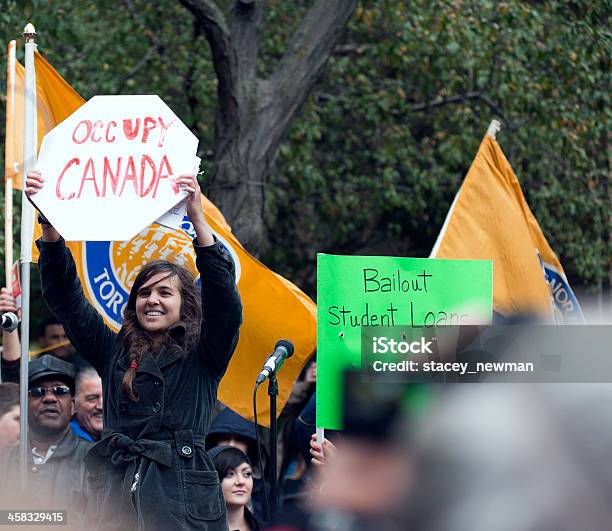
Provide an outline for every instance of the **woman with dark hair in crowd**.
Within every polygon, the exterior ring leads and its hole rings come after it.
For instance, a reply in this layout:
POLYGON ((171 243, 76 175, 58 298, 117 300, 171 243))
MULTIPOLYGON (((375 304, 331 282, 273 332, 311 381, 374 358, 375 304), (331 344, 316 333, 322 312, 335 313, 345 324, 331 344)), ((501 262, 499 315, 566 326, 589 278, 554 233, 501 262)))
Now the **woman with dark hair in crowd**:
POLYGON ((216 447, 209 451, 209 455, 219 476, 226 506, 228 521, 228 529, 232 531, 256 531, 260 529, 260 525, 255 518, 249 508, 253 487, 253 481, 251 464, 247 455, 238 448, 231 446, 216 447))
MULTIPOLYGON (((102 377, 104 401, 104 429, 101 440, 93 446, 86 458, 88 472, 87 515, 94 520, 93 527, 108 529, 166 530, 185 529, 227 530, 225 511, 218 477, 204 446, 219 383, 225 372, 237 343, 243 308, 236 288, 233 263, 224 247, 216 241, 202 211, 199 186, 195 176, 179 176, 175 182, 187 192, 187 213, 197 236, 193 243, 197 267, 202 279, 200 296, 191 273, 167 261, 157 261, 144 266, 134 281, 125 310, 124 323, 118 335, 112 331, 85 298, 72 255, 60 235, 48 221, 41 217, 42 237, 37 243, 40 250, 39 268, 44 299, 63 325, 73 345, 96 369, 102 377)), ((32 195, 42 188, 44 180, 38 171, 27 175, 26 194, 32 195)))

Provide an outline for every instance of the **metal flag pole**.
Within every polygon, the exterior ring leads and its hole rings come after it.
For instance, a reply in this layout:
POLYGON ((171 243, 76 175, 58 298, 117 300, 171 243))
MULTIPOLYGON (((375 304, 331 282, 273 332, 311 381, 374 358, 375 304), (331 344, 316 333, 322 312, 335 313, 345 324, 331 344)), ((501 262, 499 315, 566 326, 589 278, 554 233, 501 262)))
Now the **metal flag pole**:
POLYGON ((29 445, 28 440, 28 384, 30 297, 30 265, 32 261, 32 244, 34 224, 34 209, 26 197, 25 192, 25 181, 27 172, 35 167, 37 155, 37 135, 36 80, 34 62, 34 53, 36 49, 35 37, 36 33, 33 25, 29 22, 24 29, 25 55, 24 131, 23 156, 23 175, 21 219, 21 267, 22 301, 21 348, 20 369, 20 398, 21 402, 20 425, 20 463, 22 488, 27 491, 27 476, 29 445))

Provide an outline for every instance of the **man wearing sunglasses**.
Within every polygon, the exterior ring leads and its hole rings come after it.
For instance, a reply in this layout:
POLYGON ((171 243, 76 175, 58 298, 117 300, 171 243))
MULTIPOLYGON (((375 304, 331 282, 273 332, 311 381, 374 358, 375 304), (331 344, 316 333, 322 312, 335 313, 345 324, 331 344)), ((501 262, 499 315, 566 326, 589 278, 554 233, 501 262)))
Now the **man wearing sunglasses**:
MULTIPOLYGON (((70 510, 69 516, 75 512, 85 481, 84 457, 91 444, 76 437, 70 429, 69 422, 73 412, 73 399, 75 370, 73 365, 50 355, 44 355, 29 362, 28 434, 30 450, 28 454, 29 490, 44 506, 70 510)), ((17 446, 0 457, 0 470, 6 472, 0 476, 0 497, 12 493, 19 482, 19 450, 17 446)))

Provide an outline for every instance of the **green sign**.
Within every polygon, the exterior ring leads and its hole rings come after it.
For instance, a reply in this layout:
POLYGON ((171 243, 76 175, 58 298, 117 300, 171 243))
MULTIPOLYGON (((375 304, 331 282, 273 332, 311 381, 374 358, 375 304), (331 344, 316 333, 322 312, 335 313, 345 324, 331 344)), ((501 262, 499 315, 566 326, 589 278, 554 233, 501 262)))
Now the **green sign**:
POLYGON ((317 426, 330 429, 342 429, 342 373, 345 368, 361 368, 361 326, 394 326, 429 327, 451 325, 490 323, 492 315, 492 262, 485 260, 457 260, 385 257, 345 256, 318 254, 317 270, 317 426))

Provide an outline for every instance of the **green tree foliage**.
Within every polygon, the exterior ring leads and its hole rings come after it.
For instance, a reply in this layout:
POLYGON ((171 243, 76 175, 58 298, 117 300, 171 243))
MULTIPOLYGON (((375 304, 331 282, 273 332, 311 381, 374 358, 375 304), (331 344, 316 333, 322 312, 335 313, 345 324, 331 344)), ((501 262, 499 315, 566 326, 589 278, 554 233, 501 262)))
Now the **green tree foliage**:
MULTIPOLYGON (((477 1, 371 0, 361 3, 332 57, 322 80, 312 91, 279 151, 265 190, 267 238, 263 261, 314 294, 316 252, 428 256, 451 202, 492 118, 503 121, 498 139, 521 182, 529 204, 574 284, 592 288, 610 283, 610 62, 612 39, 609 29, 610 0, 594 2, 477 1)), ((39 50, 86 99, 96 94, 156 93, 163 97, 199 137, 204 163, 213 161, 216 81, 208 44, 189 13, 175 0, 132 0, 91 2, 36 0, 21 8, 22 3, 9 0, 0 15, 0 32, 7 40, 18 38, 25 23, 31 19, 39 32, 39 50)), ((268 0, 267 22, 260 46, 259 75, 269 73, 311 2, 268 0)), ((232 2, 219 2, 224 9, 232 2)))
POLYGON ((295 121, 288 141, 281 149, 271 193, 269 216, 273 262, 284 261, 286 269, 310 286, 315 281, 314 252, 329 252, 428 256, 449 207, 492 117, 500 117, 503 127, 498 139, 522 184, 527 200, 574 283, 591 287, 610 280, 610 154, 609 150, 611 38, 607 22, 610 2, 589 3, 545 2, 380 1, 363 3, 330 64, 325 80, 316 88, 300 118, 295 121))

